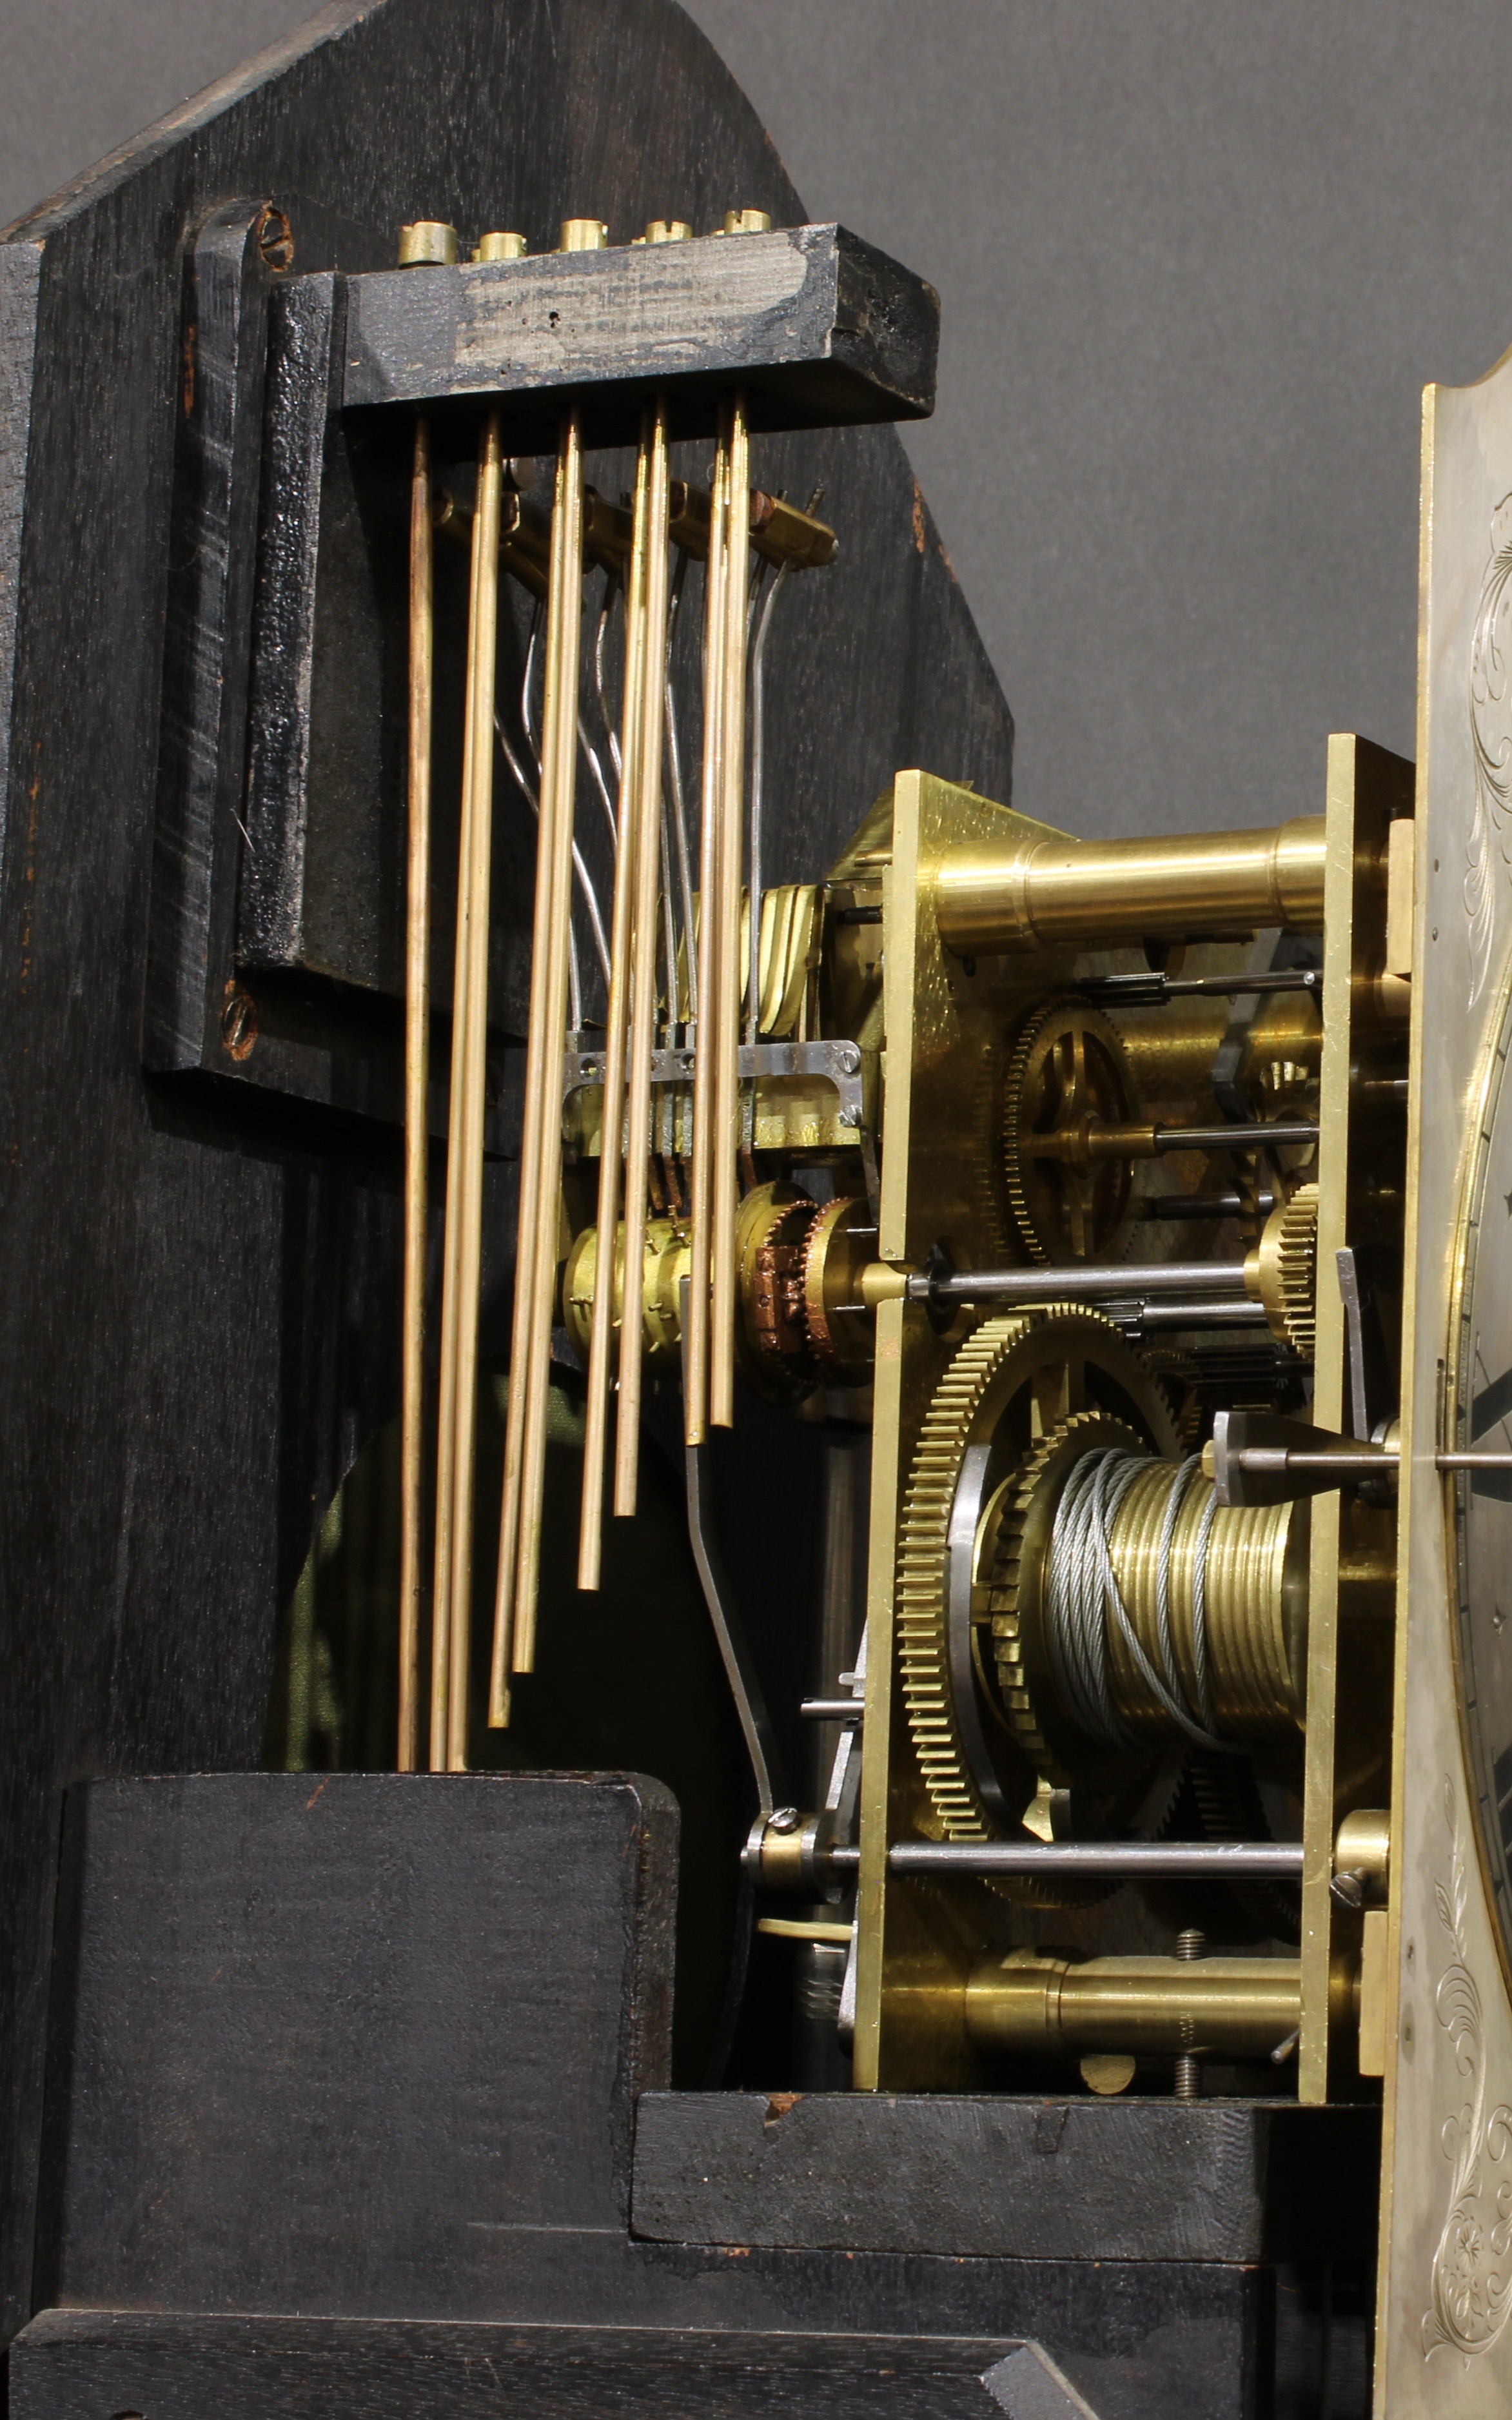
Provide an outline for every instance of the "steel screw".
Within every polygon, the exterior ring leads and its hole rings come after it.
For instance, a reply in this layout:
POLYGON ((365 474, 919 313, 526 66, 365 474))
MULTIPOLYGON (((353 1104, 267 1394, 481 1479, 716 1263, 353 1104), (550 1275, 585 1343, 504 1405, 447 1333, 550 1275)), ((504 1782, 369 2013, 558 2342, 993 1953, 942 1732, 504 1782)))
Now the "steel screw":
MULTIPOLYGON (((1200 2094, 1200 2058, 1190 2050, 1184 2050, 1175 2060, 1174 2088, 1177 2099, 1194 2102, 1200 2094)), ((1203 1930, 1193 1928, 1183 1931, 1178 1937, 1175 1951, 1176 1959, 1183 1963, 1199 1960, 1205 1954, 1206 1939, 1203 1930)), ((1196 2021, 1188 2014, 1182 2017, 1181 2025, 1183 2040, 1189 2042, 1196 2040, 1196 2021)))
POLYGON ((784 1836, 794 1834, 800 1826, 800 1817, 797 1808, 787 1807, 774 1810, 768 1820, 768 1826, 771 1831, 784 1836))

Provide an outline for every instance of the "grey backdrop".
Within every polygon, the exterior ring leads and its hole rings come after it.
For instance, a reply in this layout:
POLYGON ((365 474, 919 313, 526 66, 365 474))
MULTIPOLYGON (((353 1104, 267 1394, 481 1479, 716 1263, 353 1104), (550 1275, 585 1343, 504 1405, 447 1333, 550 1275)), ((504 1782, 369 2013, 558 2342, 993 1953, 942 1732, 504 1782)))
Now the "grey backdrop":
MULTIPOLYGON (((1419 396, 1424 380, 1477 378, 1512 338, 1512 11, 1500 0, 693 0, 693 10, 748 92, 814 215, 841 217, 933 279, 945 302, 940 409, 907 442, 1017 718, 1019 806, 1079 830, 1263 820, 1319 807, 1326 732, 1354 727, 1408 754, 1412 749, 1419 396)), ((45 9, 7 0, 0 116, 0 221, 22 209, 176 101, 310 13, 299 0, 52 0, 45 9)), ((445 214, 446 195, 415 195, 416 212, 445 214)))

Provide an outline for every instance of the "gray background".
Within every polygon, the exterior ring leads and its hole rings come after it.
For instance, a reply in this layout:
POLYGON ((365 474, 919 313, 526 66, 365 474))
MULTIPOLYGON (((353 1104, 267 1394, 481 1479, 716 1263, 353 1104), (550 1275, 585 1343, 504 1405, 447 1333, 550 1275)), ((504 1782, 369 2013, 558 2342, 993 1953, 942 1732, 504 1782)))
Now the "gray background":
MULTIPOLYGON (((939 411, 906 441, 1018 720, 1018 805, 1081 831, 1263 820, 1319 807, 1326 733, 1350 727, 1412 753, 1419 393, 1429 377, 1461 384, 1485 373, 1512 336, 1512 10, 1501 0, 711 0, 693 7, 766 123, 813 216, 839 216, 935 281, 946 315, 939 411)), ((223 0, 6 0, 0 120, 0 221, 307 15, 301 0, 263 0, 255 13, 223 0)))

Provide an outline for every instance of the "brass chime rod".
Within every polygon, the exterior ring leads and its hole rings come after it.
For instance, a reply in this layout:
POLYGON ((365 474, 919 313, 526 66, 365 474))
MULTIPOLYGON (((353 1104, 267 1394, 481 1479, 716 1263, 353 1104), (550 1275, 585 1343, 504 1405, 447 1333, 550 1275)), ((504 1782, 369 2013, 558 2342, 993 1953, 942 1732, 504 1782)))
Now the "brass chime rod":
POLYGON ((562 1147, 560 1083, 565 1038, 580 646, 583 499, 580 421, 575 406, 561 423, 551 531, 539 826, 513 1329, 489 1710, 489 1723, 499 1728, 509 1721, 509 1671, 530 1671, 533 1663, 562 1147))
POLYGON ((736 1312, 736 1169, 739 1134, 738 1060, 739 1045, 741 863, 744 814, 747 599, 746 585, 749 523, 748 445, 744 396, 735 396, 723 413, 726 568, 721 597, 726 624, 722 654, 723 699, 719 721, 717 835, 717 1027, 711 1038, 714 1050, 711 1154, 713 1168, 710 1261, 710 1315, 709 1421, 715 1426, 734 1424, 734 1331, 736 1312))
MULTIPOLYGON (((634 906, 631 940, 632 985, 625 1184, 625 1274, 613 1508, 617 1516, 632 1516, 636 1510, 642 1379, 642 1326, 640 1308, 645 1243, 654 1055, 657 1039, 657 912, 662 857, 662 760, 669 594, 668 543, 669 494, 668 412, 660 397, 642 419, 640 458, 645 466, 647 537, 643 595, 643 633, 637 664, 642 690, 633 736, 639 760, 634 791, 634 906)), ((604 1153, 618 1148, 619 1136, 604 1130, 604 1153)))
POLYGON ((486 415, 480 448, 472 539, 454 991, 446 1212, 443 1244, 442 1316, 433 1633, 431 1761, 434 1769, 466 1769, 473 1507, 477 1333, 481 1268, 482 1202, 500 527, 502 465, 499 414, 486 415))
POLYGON ((728 633, 726 595, 730 567, 727 535, 729 499, 728 413, 722 415, 710 496, 703 644, 703 720, 697 923, 697 1022, 695 1041, 688 1295, 684 1354, 685 1440, 690 1446, 705 1442, 709 1421, 711 1343, 710 1326, 713 1263, 712 1213, 717 1179, 717 1107, 715 1070, 720 1047, 725 985, 718 960, 722 920, 715 908, 721 879, 721 725, 726 699, 724 655, 728 633))
POLYGON ((430 804, 434 633, 433 595, 433 530, 428 420, 421 414, 415 424, 411 492, 409 564, 409 655, 405 1054, 405 1209, 403 1290, 398 1716, 397 1770, 412 1773, 419 1763, 422 1520, 424 1444, 424 1343, 427 1229, 430 804))
MULTIPOLYGON (((637 901, 637 852, 640 832, 637 791, 642 763, 639 738, 644 694, 647 573, 650 552, 649 459, 642 442, 637 464, 631 551, 626 587, 623 733, 615 752, 619 766, 617 834, 604 1060, 596 1232, 601 1244, 593 1305, 586 1407, 578 1586, 591 1591, 600 1585, 604 1481, 619 1254, 620 1195, 632 990, 631 949, 637 901)), ((635 1264, 625 1252, 619 1287, 623 1295, 622 1325, 639 1324, 639 1288, 630 1276, 635 1264)))

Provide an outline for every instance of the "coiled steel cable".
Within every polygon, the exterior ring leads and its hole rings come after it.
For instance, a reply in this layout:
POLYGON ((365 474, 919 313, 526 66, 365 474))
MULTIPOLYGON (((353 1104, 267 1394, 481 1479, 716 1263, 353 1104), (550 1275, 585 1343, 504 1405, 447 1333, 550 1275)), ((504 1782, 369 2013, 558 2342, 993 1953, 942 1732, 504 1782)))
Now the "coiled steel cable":
POLYGON ((1074 1464, 1057 1503, 1049 1544, 1046 1598, 1047 1646, 1057 1688, 1077 1727, 1106 1745, 1127 1747, 1142 1745, 1119 1710, 1110 1675, 1110 1624, 1115 1624, 1145 1683, 1168 1716, 1194 1744, 1215 1753, 1235 1754, 1235 1745, 1215 1737, 1208 1673, 1206 1566, 1217 1500, 1213 1491, 1201 1516, 1194 1546, 1192 1643, 1196 1710, 1189 1706, 1175 1652, 1169 1585, 1175 1528, 1190 1485, 1200 1467, 1200 1456, 1190 1456, 1175 1470, 1162 1525, 1156 1571, 1156 1637, 1163 1672, 1151 1661, 1130 1616, 1112 1559, 1110 1535, 1119 1509, 1137 1478, 1159 1459, 1115 1450, 1092 1450, 1074 1464))

